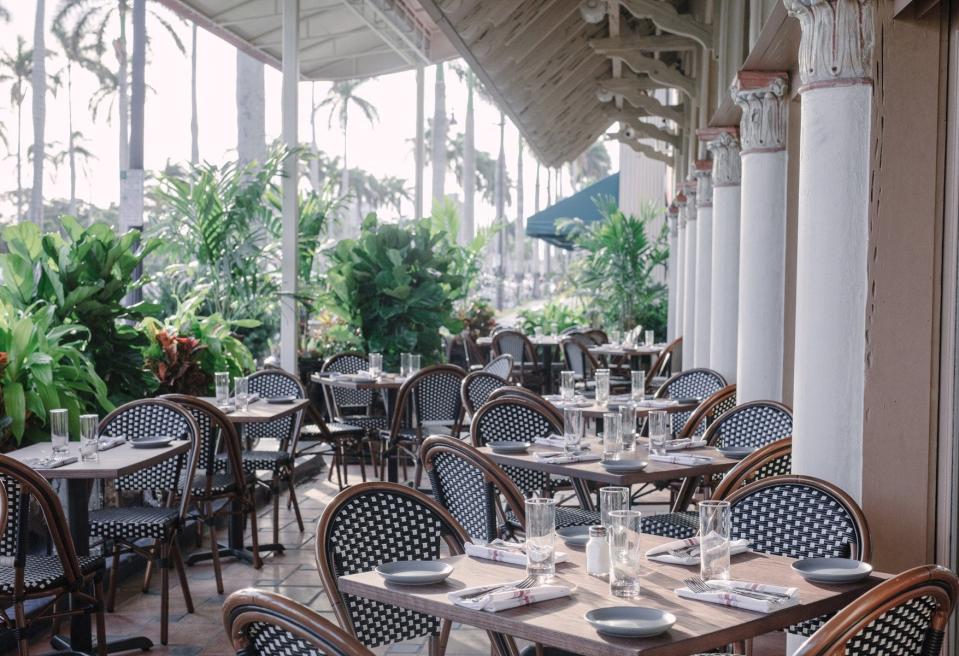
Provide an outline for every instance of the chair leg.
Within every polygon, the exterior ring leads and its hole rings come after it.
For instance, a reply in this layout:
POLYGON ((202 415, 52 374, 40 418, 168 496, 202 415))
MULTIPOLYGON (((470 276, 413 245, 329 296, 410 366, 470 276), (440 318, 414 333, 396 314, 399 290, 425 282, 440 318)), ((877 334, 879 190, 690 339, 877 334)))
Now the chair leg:
POLYGON ((174 540, 171 544, 170 552, 174 564, 176 568, 186 607, 188 613, 194 613, 194 607, 189 588, 187 577, 186 577, 184 564, 178 546, 174 540))
POLYGON ((117 582, 118 571, 120 559, 120 545, 115 542, 113 546, 112 563, 109 582, 109 591, 106 606, 107 611, 112 613, 114 611, 117 582))
POLYGON ((298 502, 298 501, 292 479, 292 471, 289 483, 289 500, 293 508, 300 532, 304 532, 305 528, 298 502))
POLYGON ((16 626, 22 637, 18 641, 18 656, 29 656, 30 652, 29 641, 26 636, 27 623, 24 605, 22 601, 15 602, 15 612, 16 626))
MULTIPOLYGON (((147 564, 144 575, 143 587, 142 588, 143 593, 148 593, 153 573, 154 563, 152 559, 147 562, 147 564)), ((153 547, 154 553, 157 549, 160 541, 155 539, 153 547)))
MULTIPOLYGON (((212 502, 207 502, 206 507, 207 515, 210 519, 209 531, 210 537, 210 545, 216 583, 218 594, 222 595, 224 591, 217 534, 215 526, 215 519, 212 510, 212 502)), ((203 524, 202 520, 199 524, 203 524)))
POLYGON ((96 613, 97 651, 98 656, 107 656, 107 642, 105 620, 105 616, 103 604, 104 600, 104 591, 102 577, 98 574, 94 581, 94 594, 97 604, 96 613))
POLYGON ((159 545, 159 564, 161 576, 161 644, 168 645, 169 598, 169 567, 170 545, 164 542, 159 545))
POLYGON ((277 476, 274 474, 270 488, 273 499, 273 538, 272 542, 275 544, 279 543, 279 484, 277 476))
MULTIPOLYGON (((250 504, 251 532, 251 545, 254 561, 253 565, 256 570, 262 569, 263 564, 259 551, 258 536, 258 522, 255 503, 251 498, 250 504)), ((251 497, 254 495, 251 492, 251 497)))

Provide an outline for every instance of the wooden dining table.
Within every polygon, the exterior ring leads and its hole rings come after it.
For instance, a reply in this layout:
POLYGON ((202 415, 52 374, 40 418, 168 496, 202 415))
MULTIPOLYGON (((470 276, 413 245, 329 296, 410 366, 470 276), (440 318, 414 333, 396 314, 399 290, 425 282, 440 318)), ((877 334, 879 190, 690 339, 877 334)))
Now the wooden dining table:
MULTIPOLYGON (((809 583, 791 569, 792 558, 753 553, 732 556, 731 578, 798 588, 800 603, 765 614, 678 597, 673 590, 684 587, 683 578, 698 575, 698 567, 672 565, 644 559, 640 597, 628 600, 611 596, 607 581, 585 574, 585 552, 557 545, 559 550, 568 552, 568 562, 556 564, 556 579, 575 588, 569 596, 493 613, 454 605, 447 596, 451 591, 521 580, 526 576, 524 567, 464 556, 442 558, 453 567, 453 573, 444 583, 414 586, 387 583, 374 571, 338 577, 339 589, 343 593, 399 606, 445 619, 588 656, 685 656, 756 637, 842 608, 890 575, 876 572, 861 582, 842 584, 809 583), (659 636, 644 638, 626 638, 601 635, 584 617, 588 610, 613 606, 648 607, 672 613, 678 620, 669 630, 659 636)), ((643 536, 644 552, 671 539, 657 536, 643 536)))
MULTIPOLYGON (((610 396, 609 402, 604 405, 597 404, 594 399, 590 398, 572 403, 561 401, 557 395, 547 395, 543 398, 561 413, 568 407, 580 409, 585 417, 594 419, 601 418, 605 414, 611 412, 618 412, 620 407, 632 403, 628 394, 610 396)), ((680 401, 668 405, 664 404, 649 404, 643 401, 636 405, 636 418, 646 417, 652 411, 664 411, 670 414, 682 412, 691 412, 699 406, 699 400, 690 400, 688 401, 680 401)))
MULTIPOLYGON (((81 555, 88 555, 90 551, 89 516, 89 499, 94 480, 114 480, 159 463, 173 456, 186 452, 191 447, 187 440, 178 440, 165 447, 145 449, 135 448, 128 443, 100 452, 98 461, 92 462, 79 460, 79 443, 69 442, 69 455, 78 457, 78 462, 54 468, 45 468, 36 463, 50 456, 51 443, 36 443, 5 454, 26 464, 48 480, 62 479, 66 482, 65 509, 69 527, 77 553, 81 555)), ((90 654, 95 652, 90 625, 91 615, 78 614, 71 617, 69 637, 54 634, 51 644, 58 649, 90 654)), ((138 636, 109 641, 106 651, 149 650, 153 645, 152 641, 144 636, 138 636)))

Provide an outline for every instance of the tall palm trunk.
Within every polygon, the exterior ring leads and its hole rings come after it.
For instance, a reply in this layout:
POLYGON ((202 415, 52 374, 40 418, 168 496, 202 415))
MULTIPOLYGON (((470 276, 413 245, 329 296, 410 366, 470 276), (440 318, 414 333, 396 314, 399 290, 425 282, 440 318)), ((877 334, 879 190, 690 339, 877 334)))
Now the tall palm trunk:
MULTIPOLYGON (((544 272, 542 259, 540 255, 540 249, 545 250, 545 242, 536 239, 534 248, 533 291, 534 298, 540 298, 540 275, 544 272)), ((541 185, 540 181, 541 169, 541 164, 537 159, 534 189, 534 213, 540 212, 540 197, 541 185)))
POLYGON ((474 113, 474 90, 475 80, 472 71, 467 71, 467 83, 468 95, 465 122, 465 128, 463 154, 463 175, 462 182, 464 190, 464 203, 463 216, 461 224, 461 244, 465 246, 473 239, 474 233, 475 189, 475 136, 474 113))
POLYGON ((197 90, 197 24, 193 22, 192 27, 191 62, 191 163, 196 165, 199 161, 198 132, 198 113, 197 90))
MULTIPOLYGON (((139 231, 143 229, 144 154, 145 126, 145 105, 146 15, 146 0, 133 0, 132 22, 133 28, 132 75, 129 156, 125 185, 125 193, 121 195, 120 221, 122 227, 139 231)), ((126 301, 131 304, 142 301, 142 289, 136 289, 127 296, 126 301)), ((136 266, 132 279, 137 280, 142 274, 142 263, 136 266)))
POLYGON ((501 110, 499 123, 500 135, 500 143, 496 170, 494 178, 494 191, 496 215, 496 221, 499 227, 498 238, 498 256, 499 264, 497 274, 497 296, 496 303, 497 309, 504 309, 504 280, 507 274, 506 268, 509 259, 507 255, 505 221, 505 145, 504 141, 505 135, 505 115, 501 110))
POLYGON ((68 121, 68 128, 69 132, 68 141, 68 155, 69 173, 70 193, 68 211, 71 216, 76 216, 76 169, 75 136, 73 124, 72 85, 72 63, 68 57, 67 62, 66 73, 68 121))
POLYGON ((34 137, 33 156, 33 177, 30 212, 32 220, 44 230, 43 184, 43 174, 45 154, 45 111, 46 83, 45 60, 46 55, 45 42, 45 0, 37 0, 35 17, 32 74, 32 110, 34 137))
MULTIPOLYGON (((20 102, 17 103, 17 141, 16 164, 17 192, 17 218, 18 222, 23 221, 23 197, 22 174, 22 122, 23 96, 21 95, 20 102)), ((23 93, 24 83, 21 79, 19 83, 20 92, 23 93)))
POLYGON ((443 202, 445 195, 446 156, 447 128, 445 97, 445 83, 444 64, 441 62, 436 65, 436 71, 434 101, 434 113, 432 125, 432 195, 434 207, 443 202))
POLYGON ((129 8, 128 0, 119 0, 120 37, 115 44, 116 55, 119 61, 118 86, 119 134, 119 158, 120 170, 125 172, 129 167, 129 114, 130 110, 129 103, 129 66, 127 54, 126 18, 129 8))
POLYGON ((523 159, 524 145, 522 135, 518 135, 518 148, 516 180, 516 216, 514 240, 514 255, 515 273, 518 284, 518 302, 525 271, 525 264, 526 260, 525 253, 524 226, 524 210, 523 195, 524 191, 523 180, 523 159))
MULTIPOLYGON (((340 196, 344 197, 349 194, 350 186, 350 179, 348 163, 348 113, 344 113, 342 120, 343 146, 343 162, 341 174, 340 189, 340 196)), ((349 219, 354 205, 358 205, 359 199, 355 198, 346 203, 342 204, 339 233, 342 237, 348 237, 353 228, 349 224, 349 219)), ((357 234, 359 231, 359 226, 357 226, 357 234)))
MULTIPOLYGON (((309 175, 312 189, 319 194, 320 190, 319 157, 319 151, 317 141, 316 116, 315 82, 311 82, 311 116, 310 120, 311 130, 311 142, 312 156, 309 167, 309 175)), ((329 224, 327 224, 327 230, 329 233, 329 224)))

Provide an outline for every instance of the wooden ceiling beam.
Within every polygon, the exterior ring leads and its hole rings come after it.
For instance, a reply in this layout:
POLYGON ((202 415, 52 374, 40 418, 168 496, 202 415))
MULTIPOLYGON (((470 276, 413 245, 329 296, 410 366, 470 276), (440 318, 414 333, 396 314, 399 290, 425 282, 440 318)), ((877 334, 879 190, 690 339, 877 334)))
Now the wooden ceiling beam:
POLYGON ((608 134, 610 138, 628 146, 636 152, 654 160, 663 162, 668 165, 673 164, 673 155, 659 150, 648 144, 642 143, 634 138, 630 139, 623 131, 608 134))
POLYGON ((685 111, 683 105, 665 105, 655 98, 631 85, 621 83, 629 79, 619 78, 620 79, 599 80, 600 87, 620 96, 635 108, 644 111, 646 115, 662 117, 674 122, 681 127, 685 124, 685 111))
POLYGON ((678 148, 681 142, 681 137, 678 135, 652 124, 641 121, 638 116, 633 115, 627 110, 611 110, 607 109, 607 115, 612 119, 627 124, 637 134, 638 138, 647 138, 659 140, 678 148))
POLYGON ((551 88, 544 86, 543 90, 538 90, 533 93, 533 100, 530 104, 534 103, 541 106, 545 106, 565 104, 569 105, 568 98, 566 103, 560 103, 564 96, 574 95, 581 92, 592 93, 595 100, 595 85, 583 81, 593 81, 600 75, 604 73, 607 62, 601 59, 592 58, 591 60, 582 60, 578 66, 567 72, 561 80, 556 80, 551 88))
MULTIPOLYGON (((550 13, 535 24, 535 29, 527 29, 520 38, 514 38, 502 48, 497 50, 495 59, 489 62, 490 73, 499 74, 515 67, 511 70, 527 70, 527 58, 544 50, 552 53, 582 36, 588 26, 579 15, 577 5, 564 2, 561 6, 566 10, 557 10, 550 13)), ((543 59, 541 55, 537 59, 540 63, 531 70, 536 70, 549 59, 543 59)))
POLYGON ((570 43, 540 68, 527 71, 519 71, 500 76, 500 87, 507 93, 516 93, 538 88, 545 81, 568 72, 572 69, 581 67, 585 61, 596 59, 595 55, 586 44, 586 39, 584 38, 579 42, 570 43))
POLYGON ((595 44, 600 47, 626 49, 633 49, 645 52, 669 52, 694 50, 700 46, 696 41, 688 37, 672 34, 650 35, 635 35, 631 35, 594 39, 590 41, 591 45, 595 44))
POLYGON ((667 86, 679 89, 691 99, 696 97, 697 85, 695 81, 660 60, 646 56, 635 50, 610 48, 593 46, 596 51, 609 57, 614 57, 622 59, 630 69, 637 73, 648 75, 650 78, 667 86))
POLYGON ((509 19, 493 29, 487 30, 471 41, 471 48, 478 58, 485 59, 491 56, 500 59, 509 45, 519 40, 536 41, 546 37, 552 30, 550 24, 556 21, 561 22, 567 13, 562 10, 569 7, 570 3, 559 0, 545 0, 545 2, 529 2, 517 3, 517 9, 510 15, 509 19))
POLYGON ((641 19, 650 19, 659 28, 664 31, 693 39, 707 50, 713 50, 713 32, 711 27, 698 21, 689 14, 680 14, 672 4, 659 0, 620 0, 621 5, 634 16, 641 19))

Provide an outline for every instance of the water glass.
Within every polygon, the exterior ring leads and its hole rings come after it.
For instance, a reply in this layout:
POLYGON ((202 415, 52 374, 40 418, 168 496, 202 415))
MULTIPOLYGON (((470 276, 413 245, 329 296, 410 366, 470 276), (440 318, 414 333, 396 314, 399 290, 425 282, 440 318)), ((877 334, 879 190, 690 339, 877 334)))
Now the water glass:
POLYGON ((555 517, 556 503, 554 499, 538 498, 530 498, 525 501, 526 527, 527 576, 538 576, 541 581, 548 581, 555 575, 555 517))
POLYGON ((560 393, 562 401, 573 401, 575 397, 575 371, 561 371, 561 376, 560 393))
POLYGON ((608 486, 599 489, 600 499, 601 524, 609 529, 609 515, 611 511, 630 510, 629 488, 625 487, 608 486))
POLYGON ((615 461, 621 459, 623 448, 623 440, 621 418, 619 413, 608 412, 603 415, 604 430, 603 441, 603 461, 615 461))
POLYGON ((376 378, 382 373, 383 369, 382 370, 383 358, 382 353, 369 353, 369 372, 372 377, 376 378))
POLYGON ((409 376, 411 372, 410 370, 411 366, 411 354, 407 353, 401 353, 400 358, 400 376, 404 378, 409 376))
POLYGON ((652 455, 666 455, 667 451, 666 444, 671 435, 671 416, 665 411, 653 411, 649 413, 649 453, 652 455))
POLYGON ((249 391, 249 378, 244 376, 242 377, 237 377, 234 382, 234 391, 237 410, 241 411, 245 411, 248 409, 250 396, 249 391))
POLYGON ((534 336, 537 338, 542 338, 543 336, 543 327, 537 325, 534 329, 534 336))
POLYGON ((653 346, 655 343, 655 334, 653 330, 645 330, 645 342, 647 346, 653 346))
POLYGON ((609 335, 609 340, 611 344, 617 345, 621 343, 621 334, 619 330, 610 330, 609 335))
POLYGON ((640 512, 633 510, 617 510, 609 512, 609 525, 607 530, 610 558, 610 592, 613 597, 634 598, 639 596, 642 555, 641 541, 642 529, 640 512))
POLYGON ((216 405, 220 407, 227 407, 229 404, 229 400, 230 392, 229 387, 230 377, 228 372, 216 372, 214 375, 215 397, 216 405))
POLYGON ((412 375, 418 372, 421 368, 422 358, 420 354, 411 354, 410 357, 409 371, 409 375, 412 375))
POLYGON ((631 371, 631 389, 630 398, 633 403, 641 403, 645 401, 645 387, 646 371, 631 371))
POLYGON ((64 454, 69 451, 68 445, 69 439, 69 422, 68 411, 65 409, 52 409, 49 414, 51 435, 52 450, 54 456, 64 454))
POLYGON ((602 406, 607 406, 609 399, 609 390, 610 374, 609 369, 597 369, 595 372, 595 400, 597 405, 602 406))
POLYGON ((568 408, 564 410, 564 448, 567 453, 575 453, 580 450, 584 432, 584 418, 581 410, 574 408, 568 408))
POLYGON ((551 333, 549 333, 553 336, 558 336, 559 334, 559 326, 557 322, 552 322, 550 328, 551 326, 551 333))
POLYGON ((84 414, 79 416, 80 438, 80 457, 82 461, 98 461, 98 429, 99 419, 97 414, 84 414))
POLYGON ((621 423, 621 430, 623 450, 629 452, 633 451, 635 443, 637 419, 636 421, 636 406, 630 402, 619 407, 619 411, 621 423))
POLYGON ((730 576, 730 554, 731 508, 730 503, 726 501, 704 501, 699 504, 700 522, 700 576, 705 580, 728 580, 730 576))

